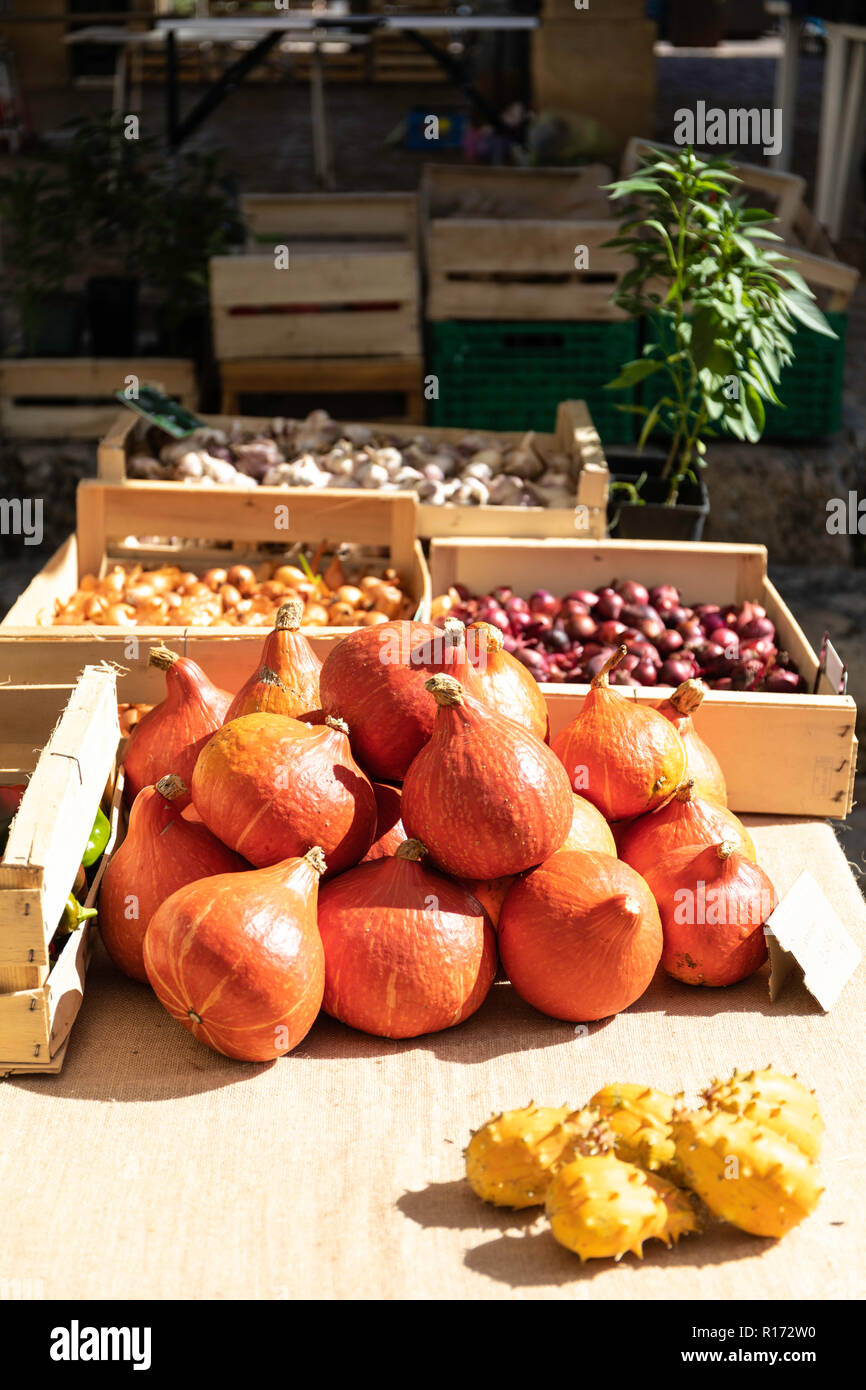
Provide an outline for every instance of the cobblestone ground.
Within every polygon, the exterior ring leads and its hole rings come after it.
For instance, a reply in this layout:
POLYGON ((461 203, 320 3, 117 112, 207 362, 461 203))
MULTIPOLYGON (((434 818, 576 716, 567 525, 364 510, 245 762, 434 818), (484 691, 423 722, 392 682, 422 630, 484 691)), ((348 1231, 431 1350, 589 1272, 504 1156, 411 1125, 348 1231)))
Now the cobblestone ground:
MULTIPOLYGON (((849 328, 844 429, 828 444, 744 447, 733 441, 714 445, 708 479, 712 500, 711 538, 763 542, 770 548, 771 574, 814 644, 827 628, 850 666, 850 691, 866 711, 866 569, 852 569, 852 540, 831 535, 826 530, 826 500, 853 490, 866 497, 866 291, 860 290, 852 307, 849 328)), ((194 137, 190 146, 201 150, 222 148, 248 191, 303 191, 313 188, 308 91, 302 84, 240 88, 194 137)), ((338 189, 396 190, 416 187, 424 157, 385 141, 411 107, 465 109, 464 99, 447 87, 357 86, 334 83, 327 91, 338 189)), ((38 548, 0 537, 0 614, 4 611, 74 526, 74 495, 78 478, 95 473, 95 449, 87 445, 26 443, 0 445, 0 496, 44 497, 44 541, 38 548)), ((675 111, 702 98, 722 107, 772 105, 773 62, 766 59, 709 60, 676 57, 660 60, 655 138, 669 140, 675 111)), ((807 55, 802 61, 794 168, 811 182, 814 172, 823 60, 807 55)), ((33 95, 33 121, 40 131, 55 129, 72 116, 104 107, 104 92, 64 90, 33 95)), ((866 220, 862 192, 855 194, 840 253, 866 270, 866 220)), ((866 805, 850 819, 840 834, 850 862, 866 866, 866 805)), ((143 131, 158 134, 163 128, 162 99, 158 88, 146 88, 141 113, 143 131)), ((184 108, 201 94, 193 87, 183 89, 184 108)), ((866 778, 859 779, 859 795, 866 804, 866 778)))

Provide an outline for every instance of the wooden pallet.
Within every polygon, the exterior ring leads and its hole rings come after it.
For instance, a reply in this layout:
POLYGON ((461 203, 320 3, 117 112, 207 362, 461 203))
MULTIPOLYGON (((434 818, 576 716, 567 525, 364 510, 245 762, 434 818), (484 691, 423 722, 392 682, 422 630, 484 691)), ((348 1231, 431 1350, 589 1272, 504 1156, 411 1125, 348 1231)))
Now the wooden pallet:
MULTIPOLYGON (((814 683, 819 661, 794 617, 767 576, 767 552, 764 546, 635 541, 541 541, 473 539, 431 541, 430 562, 434 597, 459 582, 478 594, 505 582, 524 597, 545 586, 557 594, 578 587, 594 588, 627 577, 650 586, 669 581, 679 587, 686 602, 710 601, 722 604, 751 600, 762 604, 777 628, 779 643, 796 661, 808 685, 814 683)), ((852 808, 857 755, 856 706, 852 698, 837 696, 824 677, 819 695, 786 695, 710 691, 698 714, 697 727, 722 763, 732 810, 760 814, 846 817, 852 808)), ((588 690, 586 685, 542 685, 549 705, 552 737, 577 715, 588 690)), ((656 703, 671 693, 667 686, 634 689, 628 693, 641 703, 656 703)))
POLYGON ((393 418, 392 423, 420 423, 424 414, 423 382, 424 364, 421 357, 267 358, 219 362, 223 415, 239 414, 241 398, 244 394, 268 394, 315 393, 327 408, 329 395, 346 393, 376 396, 398 394, 404 396, 404 410, 393 418))
POLYGON ((219 360, 277 357, 339 357, 381 355, 385 346, 390 357, 417 357, 421 354, 420 291, 411 198, 401 195, 322 195, 267 199, 252 240, 242 255, 215 257, 210 262, 211 308, 215 354, 219 360), (266 253, 263 241, 263 219, 271 229, 280 226, 266 253))
POLYGON ((604 166, 592 166, 593 172, 558 169, 479 168, 455 165, 426 165, 422 180, 422 209, 428 286, 427 315, 429 320, 472 319, 508 321, 621 321, 628 315, 610 302, 619 282, 632 263, 630 258, 604 245, 616 234, 616 223, 608 208, 608 201, 596 185, 607 180, 604 166), (480 214, 472 210, 487 207, 491 212, 480 214))
MULTIPOLYGON (((0 1076, 15 1072, 57 1072, 62 1064, 69 1033, 81 1004, 93 933, 89 923, 70 936, 52 967, 47 950, 72 887, 106 785, 112 782, 120 737, 115 671, 106 667, 87 666, 77 683, 44 687, 22 684, 0 687, 0 784, 28 783, 0 865, 0 1076)), ((85 904, 92 907, 117 832, 120 809, 119 785, 111 808, 112 836, 85 904)))
POLYGON ((133 376, 141 383, 155 384, 193 409, 197 406, 198 396, 194 362, 184 359, 162 359, 10 358, 0 360, 0 427, 9 436, 23 438, 100 438, 118 415, 115 390, 127 389, 133 376))
MULTIPOLYGON (((609 473, 602 446, 584 401, 565 401, 558 408, 555 434, 534 434, 534 443, 542 456, 560 455, 567 459, 571 475, 576 479, 575 508, 434 506, 420 503, 417 515, 417 535, 424 539, 436 536, 531 536, 572 538, 576 535, 601 539, 606 534, 609 473)), ((122 483, 127 479, 129 458, 139 450, 146 425, 129 411, 120 414, 111 432, 103 439, 98 452, 98 474, 105 482, 122 483)), ((460 440, 468 432, 457 428, 425 427, 419 432, 433 444, 460 440)), ((500 446, 516 445, 526 436, 517 432, 471 431, 500 446)), ((267 429, 271 422, 267 417, 243 417, 240 422, 246 430, 267 429)), ((231 428, 234 415, 203 417, 217 428, 231 428)), ((153 485, 175 490, 179 484, 168 482, 153 485)))

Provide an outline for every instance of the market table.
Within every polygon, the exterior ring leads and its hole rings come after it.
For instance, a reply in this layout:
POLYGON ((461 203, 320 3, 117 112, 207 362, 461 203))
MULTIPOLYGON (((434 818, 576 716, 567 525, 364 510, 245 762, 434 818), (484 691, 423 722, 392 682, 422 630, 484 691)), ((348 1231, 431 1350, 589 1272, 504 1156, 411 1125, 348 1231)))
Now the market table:
MULTIPOLYGON (((866 1239, 862 1121, 866 1058, 862 1034, 866 988, 862 967, 826 1016, 801 985, 790 981, 775 1005, 769 1002, 765 972, 727 990, 690 989, 661 977, 627 1013, 584 1030, 540 1016, 500 983, 477 1015, 457 1029, 396 1045, 360 1034, 322 1017, 295 1053, 267 1067, 234 1063, 200 1046, 168 1016, 148 990, 117 974, 101 952, 95 959, 64 1071, 56 1077, 19 1076, 0 1087, 2 1277, 26 1281, 51 1298, 425 1299, 863 1298, 866 1239), (645 1080, 665 1089, 695 1091, 711 1076, 769 1062, 815 1085, 827 1128, 822 1164, 827 1189, 814 1215, 777 1244, 718 1225, 668 1251, 658 1242, 647 1243, 644 1260, 580 1262, 555 1243, 543 1220, 482 1205, 463 1182, 462 1146, 494 1107, 584 1100, 606 1080, 645 1080)), ((829 823, 746 816, 761 859, 782 894, 808 866, 852 935, 866 945, 866 908, 829 823)))

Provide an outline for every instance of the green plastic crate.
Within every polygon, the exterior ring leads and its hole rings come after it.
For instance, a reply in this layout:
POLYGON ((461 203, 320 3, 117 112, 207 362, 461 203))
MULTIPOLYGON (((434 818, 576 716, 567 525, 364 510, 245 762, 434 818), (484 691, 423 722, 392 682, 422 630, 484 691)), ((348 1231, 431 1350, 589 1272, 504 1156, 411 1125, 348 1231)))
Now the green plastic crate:
MULTIPOLYGON (((784 408, 765 401, 766 423, 762 438, 766 440, 788 441, 817 438, 833 434, 841 427, 848 312, 826 311, 825 317, 837 336, 835 340, 799 324, 794 337, 795 360, 782 370, 777 393, 784 408)), ((651 377, 643 388, 642 403, 649 406, 658 398, 659 390, 651 377)), ((652 341, 655 333, 655 321, 647 320, 645 341, 652 341)), ((640 427, 642 417, 635 416, 635 435, 640 427)))
POLYGON ((584 399, 603 443, 613 445, 633 439, 633 417, 616 409, 616 403, 633 400, 633 393, 605 391, 605 384, 616 376, 624 363, 638 354, 638 329, 635 321, 568 323, 453 321, 431 323, 430 369, 438 379, 439 397, 431 403, 431 424, 479 429, 554 431, 557 407, 563 399, 584 399))

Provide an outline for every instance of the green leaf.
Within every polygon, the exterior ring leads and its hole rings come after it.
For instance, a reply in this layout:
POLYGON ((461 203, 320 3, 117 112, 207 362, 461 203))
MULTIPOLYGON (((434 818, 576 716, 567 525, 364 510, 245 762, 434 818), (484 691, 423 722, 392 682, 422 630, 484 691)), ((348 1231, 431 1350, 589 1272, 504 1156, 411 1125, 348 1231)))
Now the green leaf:
POLYGON ((804 325, 825 336, 835 339, 839 336, 832 329, 814 300, 795 290, 784 292, 783 300, 792 315, 804 325))
POLYGON ((640 434, 637 447, 639 451, 643 449, 653 429, 658 421, 663 402, 658 401, 647 416, 640 434))
POLYGON ((648 358, 634 359, 623 367, 618 377, 605 384, 604 389, 610 390, 617 389, 626 389, 644 380, 661 369, 662 363, 648 358))
POLYGON ((758 442, 763 432, 765 424, 765 411, 763 402, 758 392, 750 382, 743 382, 741 393, 741 399, 743 406, 743 420, 746 436, 750 442, 758 442))

